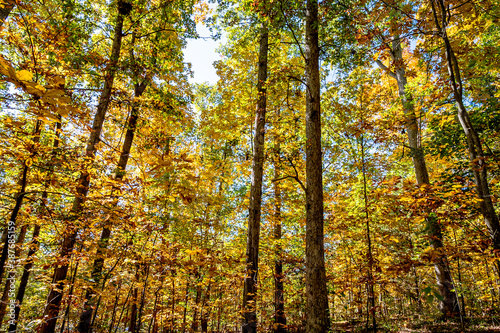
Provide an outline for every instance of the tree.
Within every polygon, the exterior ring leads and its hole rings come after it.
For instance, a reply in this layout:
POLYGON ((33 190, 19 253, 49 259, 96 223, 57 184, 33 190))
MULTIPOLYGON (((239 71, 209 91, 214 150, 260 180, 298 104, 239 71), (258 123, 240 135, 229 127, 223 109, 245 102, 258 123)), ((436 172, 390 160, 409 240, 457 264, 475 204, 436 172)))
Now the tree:
POLYGON ((268 32, 266 23, 263 23, 261 28, 260 37, 259 54, 258 77, 257 89, 258 93, 258 100, 256 113, 255 117, 253 151, 252 170, 249 209, 249 215, 246 258, 246 269, 247 271, 244 284, 243 301, 244 320, 243 321, 242 332, 246 332, 253 333, 257 332, 256 301, 258 276, 259 244, 261 216, 262 186, 264 159, 265 124, 267 96, 266 93, 267 78, 268 32))
MULTIPOLYGON (((407 89, 407 81, 402 49, 402 40, 398 34, 393 35, 391 54, 394 65, 394 72, 390 71, 379 59, 377 62, 378 66, 385 71, 396 80, 405 118, 404 122, 411 154, 417 185, 422 186, 429 186, 430 182, 423 149, 421 146, 419 138, 419 129, 417 117, 414 107, 414 102, 411 94, 407 89)), ((443 253, 443 240, 442 227, 437 219, 429 213, 429 215, 426 219, 428 232, 431 243, 437 254, 434 260, 434 264, 436 279, 440 296, 440 307, 443 318, 450 317, 456 317, 460 314, 458 300, 446 256, 443 253)))
MULTIPOLYGON (((45 321, 41 327, 41 332, 47 333, 51 333, 55 331, 56 323, 60 309, 60 304, 62 299, 64 284, 68 270, 68 259, 74 247, 78 233, 78 228, 75 223, 81 213, 82 207, 90 185, 90 175, 89 171, 84 169, 79 177, 76 196, 71 209, 72 221, 68 221, 62 242, 60 257, 60 264, 54 269, 53 282, 57 286, 50 291, 48 296, 46 309, 44 312, 45 321)), ((95 157, 100 136, 108 107, 111 97, 111 93, 120 55, 123 34, 122 32, 124 19, 130 12, 132 8, 130 3, 122 1, 117 3, 118 11, 109 65, 106 70, 104 86, 103 90, 98 102, 97 111, 94 117, 92 129, 86 149, 85 155, 88 160, 87 163, 92 161, 95 157)))
MULTIPOLYGON (((488 180, 488 175, 487 166, 481 140, 470 117, 463 100, 463 84, 457 59, 453 48, 448 37, 447 28, 451 18, 451 13, 447 8, 443 0, 430 0, 435 27, 437 28, 436 35, 440 37, 444 43, 446 64, 450 80, 450 84, 458 112, 458 118, 466 136, 469 153, 469 158, 474 176, 476 188, 476 192, 480 201, 480 209, 489 233, 493 243, 493 250, 497 256, 500 250, 500 222, 491 198, 491 193, 488 180)), ((500 277, 500 261, 497 260, 497 272, 500 277)))
POLYGON ((305 27, 306 45, 305 49, 306 65, 306 284, 307 310, 306 332, 328 332, 330 325, 329 315, 328 296, 326 285, 326 275, 324 259, 323 203, 322 164, 321 129, 320 95, 319 58, 319 48, 318 31, 319 27, 318 12, 318 2, 314 0, 306 0, 306 16, 305 27))

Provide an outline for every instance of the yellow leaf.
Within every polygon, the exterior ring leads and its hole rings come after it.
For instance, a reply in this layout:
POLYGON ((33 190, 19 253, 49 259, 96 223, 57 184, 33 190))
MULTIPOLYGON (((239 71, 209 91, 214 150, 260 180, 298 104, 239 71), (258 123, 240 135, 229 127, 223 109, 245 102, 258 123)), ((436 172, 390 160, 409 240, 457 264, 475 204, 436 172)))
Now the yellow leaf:
POLYGON ((22 81, 31 81, 33 77, 33 74, 30 72, 25 70, 21 70, 16 73, 17 78, 22 81))

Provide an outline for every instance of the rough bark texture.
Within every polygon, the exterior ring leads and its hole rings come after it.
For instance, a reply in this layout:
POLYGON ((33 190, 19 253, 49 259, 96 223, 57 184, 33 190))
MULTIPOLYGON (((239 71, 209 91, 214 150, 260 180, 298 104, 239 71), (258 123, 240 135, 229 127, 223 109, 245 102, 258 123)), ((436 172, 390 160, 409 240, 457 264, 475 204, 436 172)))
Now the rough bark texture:
MULTIPOLYGON (((402 52, 401 41, 399 35, 394 35, 392 45, 392 56, 395 67, 393 75, 397 82, 399 95, 402 101, 405 118, 405 127, 411 152, 417 184, 422 185, 430 183, 429 177, 422 147, 420 145, 418 130, 418 124, 411 94, 406 91, 407 80, 402 52)), ((454 317, 459 315, 458 299, 456 294, 448 263, 446 256, 443 252, 442 232, 438 221, 433 217, 427 217, 427 229, 431 244, 436 251, 436 255, 433 262, 438 290, 443 299, 439 301, 439 307, 443 316, 447 316, 454 317)))
MULTIPOLYGON (((458 118, 465 134, 467 141, 471 166, 474 175, 477 195, 480 200, 480 209, 489 233, 493 243, 493 249, 496 253, 497 257, 500 256, 500 225, 498 216, 495 211, 490 192, 488 180, 487 166, 481 142, 477 132, 472 123, 463 101, 463 88, 459 66, 447 34, 447 26, 449 22, 451 13, 447 9, 443 0, 430 0, 434 19, 438 34, 444 42, 446 63, 450 78, 450 84, 458 111, 458 118)), ((500 263, 497 259, 497 270, 500 275, 500 263)))
POLYGON ((10 14, 16 3, 16 1, 14 0, 5 0, 4 3, 3 7, 0 7, 0 28, 10 14))
POLYGON ((264 146, 265 124, 266 108, 267 98, 266 91, 267 69, 268 39, 268 34, 267 27, 263 24, 260 35, 260 40, 257 89, 259 94, 255 119, 255 127, 253 147, 252 180, 250 193, 249 212, 246 258, 246 274, 244 282, 243 301, 243 318, 241 331, 244 333, 257 333, 256 301, 258 270, 259 245, 261 214, 262 187, 264 156, 264 146))
MULTIPOLYGON (((94 261, 91 275, 93 283, 86 291, 85 296, 85 302, 84 309, 80 317, 80 320, 77 328, 77 332, 82 333, 86 333, 91 332, 91 325, 93 314, 98 298, 99 286, 103 277, 102 275, 105 257, 105 253, 109 243, 109 239, 111 235, 111 226, 105 225, 103 228, 96 253, 96 258, 94 261)), ((134 104, 132 107, 131 114, 128 120, 127 129, 122 147, 120 158, 115 173, 115 180, 119 181, 123 179, 128 161, 136 129, 139 113, 138 106, 134 104)), ((134 94, 136 98, 141 97, 147 86, 147 82, 135 85, 134 94)), ((112 208, 116 207, 118 200, 114 200, 111 206, 112 208)), ((119 187, 113 186, 112 192, 119 191, 119 187)))
POLYGON ((306 205, 306 310, 307 317, 306 322, 306 333, 319 333, 328 332, 330 324, 324 255, 323 204, 322 163, 321 136, 320 93, 319 60, 318 29, 319 24, 318 15, 318 0, 306 0, 306 24, 305 28, 306 46, 306 82, 307 86, 306 101, 306 205))
MULTIPOLYGON (((74 247, 76 241, 78 230, 76 223, 82 211, 84 202, 89 188, 91 175, 85 167, 78 180, 77 191, 71 210, 71 219, 67 221, 63 236, 63 239, 57 267, 55 268, 52 283, 56 286, 50 291, 47 301, 47 305, 44 312, 44 321, 40 328, 40 332, 45 333, 54 333, 63 295, 64 283, 67 275, 69 264, 69 258, 74 247)), ((98 102, 97 111, 94 118, 92 129, 86 149, 85 156, 89 163, 94 160, 103 124, 111 97, 111 93, 121 48, 122 32, 124 17, 130 10, 121 0, 118 4, 118 11, 111 53, 110 62, 106 70, 104 87, 98 102)))

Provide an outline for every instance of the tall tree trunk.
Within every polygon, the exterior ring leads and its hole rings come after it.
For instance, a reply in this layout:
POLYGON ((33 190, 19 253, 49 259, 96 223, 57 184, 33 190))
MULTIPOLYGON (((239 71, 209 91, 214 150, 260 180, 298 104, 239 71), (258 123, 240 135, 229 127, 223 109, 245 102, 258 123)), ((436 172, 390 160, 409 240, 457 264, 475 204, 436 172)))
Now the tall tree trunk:
POLYGON ((306 0, 306 7, 305 35, 306 41, 306 129, 306 311, 307 315, 306 328, 307 333, 327 333, 330 326, 329 311, 324 254, 324 239, 322 165, 320 96, 319 55, 319 48, 318 31, 319 25, 317 0, 306 0))
POLYGON ((201 312, 201 332, 205 332, 204 333, 208 332, 208 324, 210 313, 211 308, 210 303, 210 299, 211 283, 209 280, 207 287, 207 289, 203 298, 201 312))
POLYGON ((187 310, 189 299, 189 295, 190 283, 189 278, 188 276, 186 283, 185 294, 184 303, 183 318, 182 327, 182 333, 185 333, 187 324, 187 310))
MULTIPOLYGON (((450 78, 450 83, 451 87, 458 111, 458 118, 465 134, 467 141, 471 166, 474 176, 477 196, 480 200, 480 209, 489 233, 493 243, 493 249, 497 257, 500 256, 500 224, 491 197, 488 180, 487 165, 484 154, 481 141, 477 132, 472 123, 463 101, 463 87, 459 65, 448 37, 447 32, 447 28, 450 18, 450 11, 447 10, 443 0, 430 0, 433 15, 438 34, 445 44, 445 58, 450 78)), ((500 261, 496 260, 497 271, 500 275, 500 261)))
MULTIPOLYGON (((368 263, 367 286, 367 313, 366 328, 368 333, 369 328, 370 316, 372 320, 372 326, 371 331, 376 332, 377 330, 375 300, 374 284, 373 267, 374 262, 373 257, 371 238, 369 207, 367 189, 366 164, 364 135, 361 135, 361 151, 362 163, 363 185, 363 194, 365 215, 366 231, 366 236, 368 249, 367 254, 368 263)), ((363 107, 361 102, 361 109, 363 107)))
MULTIPOLYGON (((84 202, 89 189, 91 174, 85 167, 78 180, 77 192, 71 210, 71 218, 66 224, 58 264, 55 269, 52 283, 56 286, 50 291, 47 301, 47 305, 44 312, 44 321, 40 328, 40 333, 54 333, 56 324, 60 309, 60 304, 63 296, 64 282, 67 275, 70 255, 73 250, 76 241, 78 229, 74 222, 79 218, 82 211, 84 202)), ((103 124, 111 97, 111 93, 119 59, 123 34, 122 32, 124 17, 130 13, 130 4, 121 0, 118 3, 118 11, 109 65, 107 66, 105 78, 104 87, 98 102, 97 111, 94 118, 92 129, 86 149, 85 156, 89 164, 94 160, 103 124)))
POLYGON ((193 332, 197 332, 198 330, 198 311, 200 307, 200 301, 202 298, 202 291, 201 282, 203 278, 199 272, 196 273, 197 277, 196 282, 196 286, 195 305, 193 311, 191 330, 193 332))
POLYGON ((4 6, 0 7, 0 27, 4 25, 3 24, 16 4, 16 1, 14 0, 5 0, 4 2, 3 0, 3 5, 4 6))
POLYGON ((273 325, 273 333, 286 333, 286 318, 284 308, 284 279, 281 240, 282 236, 282 218, 281 214, 282 202, 282 197, 280 185, 278 179, 281 177, 280 172, 280 148, 279 144, 276 144, 275 151, 275 158, 273 159, 274 175, 275 180, 273 185, 274 189, 274 230, 273 234, 275 243, 275 271, 274 278, 275 282, 274 303, 274 319, 275 325, 273 325))
MULTIPOLYGON (((104 266, 105 253, 109 243, 109 239, 111 235, 111 226, 106 224, 103 228, 96 253, 96 258, 94 261, 91 275, 93 283, 86 291, 85 296, 85 302, 84 309, 80 317, 77 332, 84 333, 91 332, 91 322, 92 316, 98 297, 100 284, 103 277, 102 274, 104 266)), ((122 147, 120 158, 115 173, 115 180, 120 181, 123 179, 130 154, 139 115, 139 107, 134 103, 132 106, 131 114, 128 120, 127 129, 122 147)), ((134 94, 135 98, 140 98, 147 87, 148 81, 135 85, 134 94)), ((110 207, 114 208, 117 206, 119 200, 115 199, 110 207)), ((112 193, 120 190, 117 186, 113 186, 112 193)))
POLYGON ((253 144, 254 148, 253 154, 252 179, 250 194, 246 260, 246 273, 244 282, 243 301, 243 320, 241 330, 244 333, 257 333, 256 297, 258 274, 259 243, 261 215, 262 187, 264 156, 264 148, 265 126, 267 96, 266 89, 268 54, 268 29, 264 22, 261 27, 260 38, 257 91, 258 89, 258 100, 255 119, 254 140, 253 144))
MULTIPOLYGON (((392 56, 395 67, 394 73, 388 72, 397 82, 399 95, 402 101, 405 118, 405 129, 407 133, 409 146, 411 150, 411 155, 413 162, 417 185, 428 185, 430 182, 423 150, 421 146, 418 133, 419 129, 412 96, 406 89, 407 81, 400 36, 394 33, 392 44, 392 56)), ((434 266, 439 295, 443 298, 439 302, 439 307, 443 317, 451 316, 455 317, 460 314, 459 309, 458 300, 449 268, 448 260, 443 252, 442 231, 439 221, 433 216, 428 216, 426 219, 428 234, 432 246, 437 254, 434 259, 434 266)), ((387 70, 378 60, 377 62, 382 69, 387 70)))

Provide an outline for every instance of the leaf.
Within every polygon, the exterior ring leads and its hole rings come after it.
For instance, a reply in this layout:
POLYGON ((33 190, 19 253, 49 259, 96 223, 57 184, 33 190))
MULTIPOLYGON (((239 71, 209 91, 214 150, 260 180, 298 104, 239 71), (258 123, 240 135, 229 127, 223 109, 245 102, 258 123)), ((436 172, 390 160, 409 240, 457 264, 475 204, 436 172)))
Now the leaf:
POLYGON ((65 94, 63 90, 57 89, 49 89, 44 95, 44 97, 53 98, 60 97, 64 95, 65 94))
POLYGON ((7 61, 2 57, 0 57, 0 73, 10 77, 11 78, 16 78, 16 74, 15 70, 8 61, 7 61))
POLYGON ((22 81, 31 81, 33 78, 33 74, 30 72, 26 70, 21 70, 16 73, 17 80, 18 79, 22 81))
POLYGON ((36 95, 40 97, 45 93, 46 89, 40 85, 33 82, 27 82, 26 85, 26 90, 29 94, 36 95))

